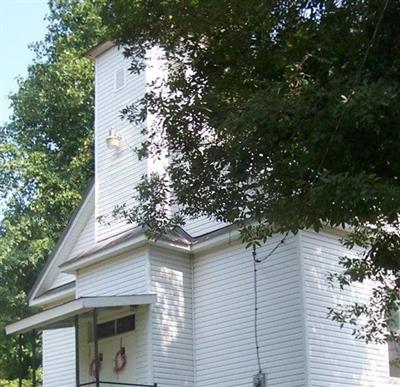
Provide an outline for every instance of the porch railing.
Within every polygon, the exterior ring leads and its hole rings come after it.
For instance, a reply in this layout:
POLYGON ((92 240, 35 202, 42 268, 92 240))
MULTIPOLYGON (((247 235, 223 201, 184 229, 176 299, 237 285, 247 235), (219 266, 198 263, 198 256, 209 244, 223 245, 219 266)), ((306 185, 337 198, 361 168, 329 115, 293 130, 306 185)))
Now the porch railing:
MULTIPOLYGON (((121 382, 109 381, 98 381, 99 385, 119 385, 124 386, 143 387, 157 387, 157 383, 151 384, 152 385, 144 384, 138 384, 121 382)), ((90 382, 83 383, 79 385, 80 387, 85 386, 96 385, 96 381, 92 381, 90 382)))

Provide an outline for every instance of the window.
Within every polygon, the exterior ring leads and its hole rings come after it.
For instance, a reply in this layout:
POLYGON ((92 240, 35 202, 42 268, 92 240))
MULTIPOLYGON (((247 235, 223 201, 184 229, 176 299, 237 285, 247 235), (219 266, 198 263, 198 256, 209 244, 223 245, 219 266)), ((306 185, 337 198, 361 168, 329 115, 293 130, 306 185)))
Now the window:
POLYGON ((98 339, 102 339, 129 332, 135 330, 135 315, 129 315, 124 317, 98 324, 97 329, 98 339))
POLYGON ((110 322, 102 323, 97 325, 97 330, 98 338, 101 339, 109 337, 115 335, 115 330, 114 325, 115 325, 114 321, 108 321, 110 322))
POLYGON ((134 315, 130 315, 116 320, 116 334, 121 334, 135 329, 135 320, 134 315))

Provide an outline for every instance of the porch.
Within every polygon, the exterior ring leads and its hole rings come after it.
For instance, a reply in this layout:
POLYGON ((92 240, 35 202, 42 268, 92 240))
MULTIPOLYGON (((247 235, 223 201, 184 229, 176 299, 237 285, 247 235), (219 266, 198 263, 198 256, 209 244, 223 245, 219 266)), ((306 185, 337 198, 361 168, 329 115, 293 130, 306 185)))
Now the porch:
MULTIPOLYGON (((145 324, 141 316, 137 321, 137 316, 144 311, 148 314, 150 304, 155 303, 155 296, 151 294, 138 295, 80 298, 67 303, 43 311, 6 327, 7 334, 22 334, 35 330, 44 330, 48 332, 60 328, 73 328, 75 343, 75 383, 76 387, 85 386, 123 386, 156 387, 158 383, 153 383, 148 372, 141 369, 146 368, 147 356, 140 353, 144 346, 138 345, 138 341, 143 340, 143 331, 141 327, 145 324)), ((143 342, 147 343, 146 337, 143 342)))

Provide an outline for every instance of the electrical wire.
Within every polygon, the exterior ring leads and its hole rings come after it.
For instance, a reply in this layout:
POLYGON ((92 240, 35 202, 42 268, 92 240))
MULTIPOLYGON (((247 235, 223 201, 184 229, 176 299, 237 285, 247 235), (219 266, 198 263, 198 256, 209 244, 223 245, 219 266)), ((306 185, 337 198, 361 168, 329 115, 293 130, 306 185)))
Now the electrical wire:
POLYGON ((257 253, 255 243, 253 246, 252 256, 253 260, 254 282, 254 336, 255 342, 256 352, 259 374, 263 373, 262 372, 261 360, 259 343, 258 330, 258 298, 257 275, 257 263, 261 263, 266 261, 270 257, 274 254, 277 249, 285 242, 288 236, 289 232, 287 232, 284 236, 274 247, 266 256, 261 259, 257 259, 257 253))
POLYGON ((255 259, 256 264, 257 263, 261 263, 268 259, 271 255, 273 255, 275 251, 279 248, 281 244, 283 244, 288 236, 289 232, 286 232, 286 234, 284 236, 276 246, 263 258, 259 259, 255 259))

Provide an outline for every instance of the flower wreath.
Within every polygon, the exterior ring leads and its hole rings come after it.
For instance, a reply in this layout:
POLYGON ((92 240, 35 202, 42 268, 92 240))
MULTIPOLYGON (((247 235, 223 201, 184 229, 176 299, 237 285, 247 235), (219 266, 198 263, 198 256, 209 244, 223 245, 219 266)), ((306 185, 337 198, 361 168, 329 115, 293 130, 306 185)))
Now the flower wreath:
POLYGON ((125 367, 127 362, 127 358, 126 354, 125 349, 124 347, 121 347, 119 351, 116 354, 114 358, 114 364, 113 369, 114 373, 118 374, 122 372, 123 371, 125 367))
POLYGON ((98 368, 98 372, 99 374, 102 366, 102 359, 99 359, 96 366, 96 359, 93 359, 90 364, 89 371, 91 377, 92 377, 94 381, 96 377, 96 368, 98 368))

